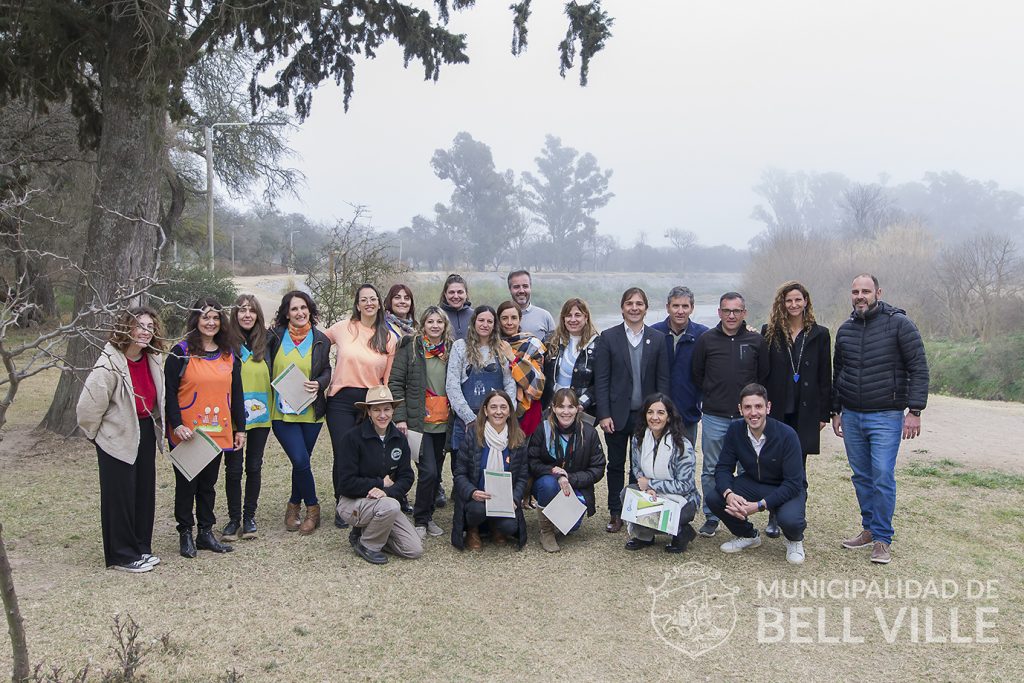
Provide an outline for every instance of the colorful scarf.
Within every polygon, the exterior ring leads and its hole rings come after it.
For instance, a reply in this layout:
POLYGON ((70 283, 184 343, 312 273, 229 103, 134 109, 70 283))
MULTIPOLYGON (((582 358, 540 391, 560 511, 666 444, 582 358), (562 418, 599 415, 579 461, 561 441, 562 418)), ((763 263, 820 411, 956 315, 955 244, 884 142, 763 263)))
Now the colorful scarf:
POLYGON ((311 323, 309 322, 300 327, 296 327, 289 321, 288 328, 289 334, 294 345, 297 346, 301 344, 311 330, 311 323))
POLYGON ((416 325, 414 319, 403 319, 399 318, 390 311, 385 311, 385 322, 391 330, 400 338, 406 336, 412 335, 416 333, 416 325))
POLYGON ((447 351, 445 343, 443 339, 436 344, 432 344, 426 335, 423 335, 421 342, 424 350, 425 358, 429 358, 436 357, 442 360, 446 360, 447 356, 447 351))
POLYGON ((512 377, 517 386, 517 417, 521 417, 530 407, 533 401, 540 399, 543 394, 545 379, 543 368, 543 359, 546 348, 539 338, 526 332, 521 332, 514 335, 502 338, 511 345, 516 358, 510 365, 512 377))

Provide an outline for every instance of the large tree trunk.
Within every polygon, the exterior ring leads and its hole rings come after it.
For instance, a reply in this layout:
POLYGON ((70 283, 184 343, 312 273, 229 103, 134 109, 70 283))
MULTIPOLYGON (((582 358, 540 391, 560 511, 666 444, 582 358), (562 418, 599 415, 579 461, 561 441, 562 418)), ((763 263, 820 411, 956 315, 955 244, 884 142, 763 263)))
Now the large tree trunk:
POLYGON ((13 662, 12 671, 12 681, 24 681, 30 676, 29 660, 24 625, 20 611, 13 581, 13 576, 3 539, 3 526, 0 522, 0 595, 5 612, 11 641, 13 662))
MULTIPOLYGON (((127 6, 109 19, 107 60, 102 69, 102 106, 103 122, 97 158, 97 182, 82 267, 88 274, 80 281, 75 300, 75 311, 94 305, 104 306, 121 296, 124 287, 137 286, 138 278, 152 275, 158 241, 159 199, 169 80, 161 63, 161 42, 166 34, 166 16, 154 2, 153 11, 140 18, 127 6), (146 21, 145 32, 138 22, 146 21)), ((77 430, 75 406, 85 377, 105 342, 111 316, 93 316, 85 325, 93 332, 70 338, 66 358, 69 368, 62 373, 52 403, 40 426, 66 436, 77 430)))

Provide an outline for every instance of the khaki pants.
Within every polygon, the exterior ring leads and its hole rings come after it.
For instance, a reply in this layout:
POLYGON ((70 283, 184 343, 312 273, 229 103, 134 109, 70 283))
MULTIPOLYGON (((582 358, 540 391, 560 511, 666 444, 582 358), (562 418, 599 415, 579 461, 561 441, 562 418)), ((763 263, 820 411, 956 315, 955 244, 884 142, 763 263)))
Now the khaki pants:
POLYGON ((365 498, 355 499, 342 496, 337 506, 337 511, 343 519, 355 527, 362 529, 360 541, 366 548, 376 551, 386 550, 396 555, 415 560, 423 554, 423 547, 412 523, 402 514, 400 503, 395 499, 388 497, 377 499, 365 498))

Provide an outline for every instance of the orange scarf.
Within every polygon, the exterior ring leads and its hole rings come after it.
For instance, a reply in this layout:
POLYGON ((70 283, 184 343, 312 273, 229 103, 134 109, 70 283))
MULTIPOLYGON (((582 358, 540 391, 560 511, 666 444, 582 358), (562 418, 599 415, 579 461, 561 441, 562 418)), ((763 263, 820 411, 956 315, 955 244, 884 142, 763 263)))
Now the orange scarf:
POLYGON ((304 340, 311 329, 311 323, 309 322, 299 328, 289 322, 288 327, 289 334, 294 344, 297 346, 304 340))

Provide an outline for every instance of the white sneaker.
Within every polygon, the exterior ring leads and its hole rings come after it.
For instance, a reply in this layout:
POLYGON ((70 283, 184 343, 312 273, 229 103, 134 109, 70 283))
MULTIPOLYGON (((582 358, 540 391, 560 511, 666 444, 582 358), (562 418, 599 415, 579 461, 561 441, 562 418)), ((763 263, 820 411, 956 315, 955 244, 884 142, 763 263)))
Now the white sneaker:
POLYGON ((794 564, 802 564, 805 559, 805 553, 802 541, 791 541, 784 538, 786 547, 786 558, 789 563, 794 564))
POLYGON ((426 526, 427 533, 431 536, 440 536, 445 533, 443 529, 437 524, 433 520, 429 520, 426 526))
POLYGON ((748 548, 755 548, 760 546, 762 542, 760 534, 758 534, 753 537, 747 538, 739 537, 724 543, 719 548, 726 553, 737 553, 748 548))
POLYGON ((135 573, 143 573, 152 571, 154 565, 147 564, 145 560, 141 559, 129 563, 111 566, 110 568, 120 571, 135 573))
POLYGON ((421 541, 426 540, 427 536, 427 526, 415 526, 415 531, 417 535, 421 541))
POLYGON ((161 559, 157 556, 150 554, 142 554, 141 559, 147 564, 151 566, 155 566, 161 564, 161 559))

